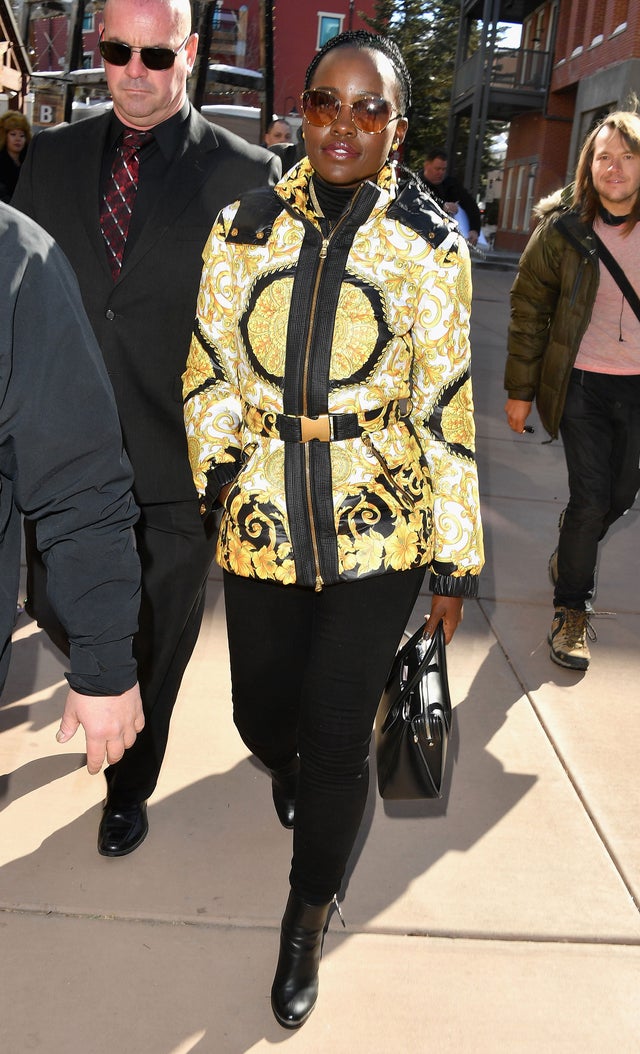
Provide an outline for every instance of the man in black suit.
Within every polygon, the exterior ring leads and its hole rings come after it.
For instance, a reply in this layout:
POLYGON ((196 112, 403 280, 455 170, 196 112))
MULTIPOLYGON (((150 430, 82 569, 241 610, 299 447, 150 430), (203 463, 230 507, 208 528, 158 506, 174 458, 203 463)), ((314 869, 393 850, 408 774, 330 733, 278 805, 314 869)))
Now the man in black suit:
MULTIPOLYGON (((119 857, 136 849, 148 833, 146 801, 155 787, 166 746, 171 715, 184 671, 196 642, 203 612, 205 584, 213 553, 213 539, 202 518, 189 467, 182 412, 181 383, 195 313, 204 244, 219 208, 252 187, 276 181, 281 167, 273 154, 211 125, 189 106, 185 86, 197 54, 197 35, 192 32, 189 0, 106 0, 100 42, 114 112, 40 134, 22 169, 13 204, 33 218, 56 238, 72 264, 114 388, 125 443, 135 474, 134 493, 141 511, 136 537, 142 568, 142 603, 134 647, 146 721, 145 729, 119 763, 106 768, 107 797, 98 835, 99 853, 119 857), (154 133, 139 155, 139 183, 120 271, 114 280, 99 219, 113 164, 126 128, 154 133)), ((31 551, 28 589, 31 611, 58 644, 66 645, 65 636, 48 611, 43 589, 43 570, 31 551)))

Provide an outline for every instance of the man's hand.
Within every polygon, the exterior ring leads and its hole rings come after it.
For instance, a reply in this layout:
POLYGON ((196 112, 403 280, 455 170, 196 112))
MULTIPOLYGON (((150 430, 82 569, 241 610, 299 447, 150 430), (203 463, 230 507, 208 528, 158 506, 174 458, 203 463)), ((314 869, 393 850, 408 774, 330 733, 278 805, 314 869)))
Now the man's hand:
POLYGON ((457 627, 462 620, 463 598, 459 597, 448 597, 432 594, 431 611, 425 627, 425 635, 433 636, 439 622, 442 620, 445 640, 446 645, 451 641, 457 627))
POLYGON ((455 216, 459 210, 459 206, 457 202, 445 202, 444 205, 445 210, 450 216, 455 216))
POLYGON ((84 728, 86 740, 87 768, 91 775, 100 772, 106 755, 109 764, 114 764, 123 756, 125 749, 133 745, 137 735, 143 728, 145 723, 138 684, 121 695, 100 697, 83 695, 71 689, 68 694, 60 726, 55 738, 60 744, 68 742, 74 735, 80 724, 84 728))
POLYGON ((509 427, 516 433, 521 434, 524 432, 525 424, 531 410, 532 402, 508 398, 504 407, 509 427))
POLYGON ((473 246, 476 246, 479 238, 479 232, 474 230, 470 230, 467 237, 467 241, 473 246))

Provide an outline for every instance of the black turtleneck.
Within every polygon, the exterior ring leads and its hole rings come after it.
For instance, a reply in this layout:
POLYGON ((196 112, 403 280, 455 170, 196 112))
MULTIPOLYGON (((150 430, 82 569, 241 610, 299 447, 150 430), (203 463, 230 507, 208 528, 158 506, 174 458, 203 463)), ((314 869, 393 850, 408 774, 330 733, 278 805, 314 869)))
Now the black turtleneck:
POLYGON ((345 187, 323 181, 315 172, 313 177, 313 184, 318 202, 326 219, 332 224, 337 221, 349 205, 358 187, 345 187))

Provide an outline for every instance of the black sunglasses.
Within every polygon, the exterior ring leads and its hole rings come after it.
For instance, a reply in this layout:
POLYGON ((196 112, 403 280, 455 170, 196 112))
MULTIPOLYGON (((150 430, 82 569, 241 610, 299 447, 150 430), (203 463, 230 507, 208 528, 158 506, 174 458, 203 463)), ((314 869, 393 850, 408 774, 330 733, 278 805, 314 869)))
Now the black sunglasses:
POLYGON ((176 58, 185 47, 191 35, 190 32, 176 51, 163 47, 147 47, 137 48, 121 42, 105 40, 101 37, 99 43, 99 48, 102 58, 110 64, 120 67, 126 66, 131 60, 133 53, 139 53, 141 60, 147 69, 155 71, 166 70, 173 66, 176 58))
POLYGON ((350 104, 344 103, 338 96, 327 90, 321 89, 309 89, 302 92, 301 101, 303 114, 308 123, 315 127, 328 127, 337 119, 343 106, 349 106, 353 123, 358 130, 368 134, 375 134, 383 132, 391 121, 403 117, 401 113, 393 114, 392 105, 384 98, 373 96, 366 96, 350 104))

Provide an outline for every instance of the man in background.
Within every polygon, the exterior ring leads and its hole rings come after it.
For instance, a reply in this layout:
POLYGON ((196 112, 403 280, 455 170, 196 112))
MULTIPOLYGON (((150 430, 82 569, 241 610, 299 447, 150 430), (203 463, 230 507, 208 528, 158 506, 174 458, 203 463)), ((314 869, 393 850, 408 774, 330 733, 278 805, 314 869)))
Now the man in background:
POLYGON ((423 168, 423 178, 428 188, 443 204, 445 209, 453 218, 457 218, 460 222, 462 232, 473 247, 477 244, 481 228, 481 219, 479 207, 469 192, 452 175, 447 175, 448 159, 446 151, 441 148, 434 148, 426 156, 423 168), (464 211, 464 221, 459 211, 464 211))
POLYGON ((292 128, 289 122, 284 118, 275 117, 268 123, 264 138, 264 146, 268 148, 276 144, 284 143, 289 145, 292 141, 292 128))
MULTIPOLYGON (((134 469, 134 494, 141 511, 136 533, 142 569, 142 601, 134 650, 146 720, 145 729, 121 761, 106 770, 107 796, 98 836, 98 851, 105 856, 121 856, 136 850, 148 833, 146 801, 155 788, 166 747, 170 720, 182 677, 196 642, 204 609, 205 587, 214 547, 209 523, 203 522, 188 463, 180 383, 195 315, 204 245, 219 209, 248 189, 277 180, 281 165, 274 155, 208 123, 188 102, 186 84, 196 58, 198 38, 191 30, 190 0, 106 0, 99 42, 114 112, 41 133, 33 142, 22 169, 13 203, 47 229, 63 248, 78 278, 84 303, 113 384, 126 449, 134 469)), ((27 534, 29 567, 27 609, 64 649, 66 638, 46 607, 42 569, 31 530, 27 534)))
POLYGON ((554 587, 554 614, 549 634, 550 658, 560 666, 584 672, 590 665, 589 638, 596 639, 589 620, 599 545, 611 525, 632 507, 640 487, 640 188, 640 114, 620 110, 604 118, 589 134, 579 156, 574 184, 541 201, 535 210, 539 223, 523 253, 511 295, 511 313, 505 383, 508 394, 505 410, 510 429, 522 433, 534 399, 545 429, 554 438, 561 434, 568 473, 569 501, 560 518, 558 544, 548 563, 554 587))

